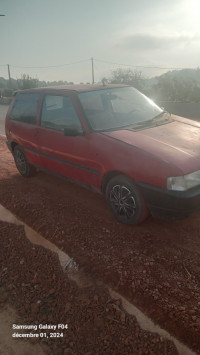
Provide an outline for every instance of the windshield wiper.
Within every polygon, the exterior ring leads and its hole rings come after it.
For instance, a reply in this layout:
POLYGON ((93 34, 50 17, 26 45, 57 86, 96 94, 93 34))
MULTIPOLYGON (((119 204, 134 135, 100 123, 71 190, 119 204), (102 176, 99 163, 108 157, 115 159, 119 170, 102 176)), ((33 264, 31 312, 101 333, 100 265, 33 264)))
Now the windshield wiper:
POLYGON ((170 121, 171 122, 172 120, 169 115, 170 115, 167 111, 163 111, 151 119, 146 121, 138 122, 130 126, 131 129, 138 128, 142 128, 148 126, 148 127, 158 126, 170 121), (163 117, 164 114, 168 114, 167 117, 163 117), (157 120, 160 118, 162 118, 162 120, 157 120))
POLYGON ((163 117, 163 115, 167 114, 169 116, 167 117, 168 119, 171 114, 165 110, 163 110, 163 111, 151 119, 154 120, 155 120, 155 119, 163 117))

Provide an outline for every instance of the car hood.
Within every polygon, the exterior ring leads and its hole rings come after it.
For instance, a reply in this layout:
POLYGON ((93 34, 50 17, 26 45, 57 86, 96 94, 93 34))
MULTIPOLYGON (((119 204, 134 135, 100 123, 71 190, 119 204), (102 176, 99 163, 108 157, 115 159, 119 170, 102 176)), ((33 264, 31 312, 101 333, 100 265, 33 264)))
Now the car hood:
POLYGON ((200 124, 197 122, 177 116, 172 115, 173 121, 163 125, 143 129, 139 131, 135 131, 126 129, 109 132, 105 132, 106 135, 138 149, 138 148, 146 152, 152 156, 153 155, 163 161, 175 165, 181 169, 184 174, 200 169, 200 124))

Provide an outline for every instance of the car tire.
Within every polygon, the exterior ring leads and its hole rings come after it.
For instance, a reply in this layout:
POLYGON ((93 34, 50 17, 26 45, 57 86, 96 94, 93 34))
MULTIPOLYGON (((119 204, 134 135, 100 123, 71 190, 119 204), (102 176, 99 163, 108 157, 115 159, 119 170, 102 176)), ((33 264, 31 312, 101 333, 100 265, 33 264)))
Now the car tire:
POLYGON ((22 148, 18 146, 15 146, 13 153, 14 158, 16 166, 18 170, 23 177, 29 177, 35 174, 35 169, 28 161, 24 152, 22 148))
POLYGON ((132 180, 127 177, 122 175, 118 175, 113 178, 109 181, 107 185, 105 194, 107 203, 116 219, 121 222, 127 224, 131 224, 135 225, 140 223, 146 219, 149 213, 144 200, 136 185, 132 181, 132 180))

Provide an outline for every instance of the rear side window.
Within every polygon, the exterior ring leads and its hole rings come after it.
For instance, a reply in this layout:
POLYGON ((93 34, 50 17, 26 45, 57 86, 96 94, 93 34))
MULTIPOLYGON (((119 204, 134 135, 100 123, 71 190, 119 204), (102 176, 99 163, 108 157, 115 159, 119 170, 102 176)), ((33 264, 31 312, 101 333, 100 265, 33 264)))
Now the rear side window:
POLYGON ((38 105, 39 97, 40 95, 35 93, 27 94, 29 93, 26 94, 22 93, 24 94, 19 94, 16 99, 10 115, 10 119, 13 120, 22 122, 33 125, 36 124, 37 109, 38 105))

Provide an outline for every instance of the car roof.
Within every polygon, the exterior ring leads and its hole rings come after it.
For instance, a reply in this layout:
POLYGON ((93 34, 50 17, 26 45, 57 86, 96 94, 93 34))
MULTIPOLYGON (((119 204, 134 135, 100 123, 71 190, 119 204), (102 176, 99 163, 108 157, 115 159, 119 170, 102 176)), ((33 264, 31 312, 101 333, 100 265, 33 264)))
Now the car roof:
POLYGON ((110 84, 106 85, 100 84, 84 84, 76 85, 78 84, 74 84, 70 85, 52 86, 36 88, 23 90, 17 91, 22 93, 45 92, 77 92, 77 93, 93 91, 98 90, 102 90, 106 89, 113 88, 127 87, 127 85, 121 84, 110 84))

